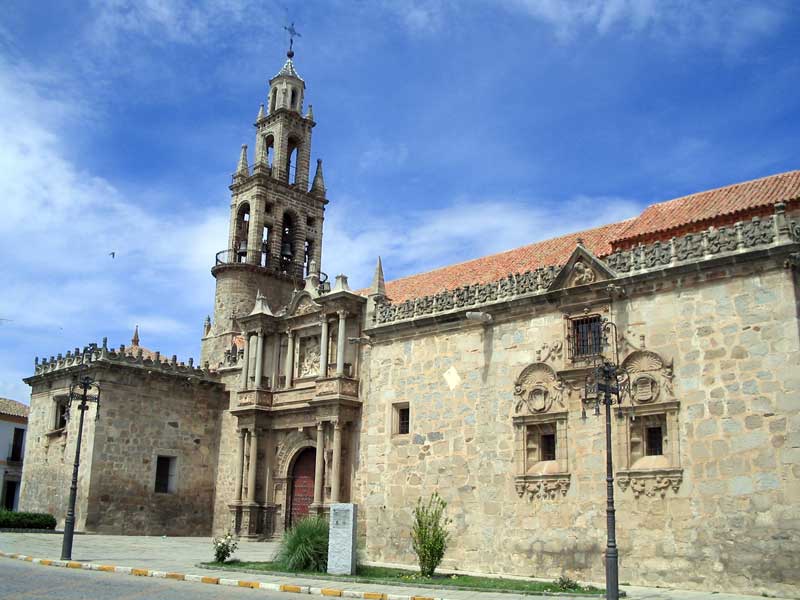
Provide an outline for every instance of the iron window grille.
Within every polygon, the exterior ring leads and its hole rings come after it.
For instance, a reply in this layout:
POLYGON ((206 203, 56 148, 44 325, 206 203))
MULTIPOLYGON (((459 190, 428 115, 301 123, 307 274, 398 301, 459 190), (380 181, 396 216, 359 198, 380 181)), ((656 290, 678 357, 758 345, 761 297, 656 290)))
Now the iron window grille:
POLYGON ((602 351, 603 339, 603 323, 600 315, 591 315, 570 319, 570 328, 568 337, 570 356, 573 360, 590 358, 600 355, 602 351))

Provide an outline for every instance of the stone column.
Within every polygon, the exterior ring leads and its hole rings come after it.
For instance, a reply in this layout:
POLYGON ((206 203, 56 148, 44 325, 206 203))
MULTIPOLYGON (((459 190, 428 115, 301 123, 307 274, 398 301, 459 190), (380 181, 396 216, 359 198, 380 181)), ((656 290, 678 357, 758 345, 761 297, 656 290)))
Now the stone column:
POLYGON ((272 360, 272 384, 271 386, 273 390, 278 390, 279 373, 280 359, 281 337, 277 331, 274 335, 274 346, 272 360))
POLYGON ((244 467, 244 453, 245 433, 245 429, 239 429, 238 434, 239 440, 236 467, 235 494, 234 502, 241 502, 242 496, 243 473, 244 467))
POLYGON ((287 330, 288 339, 286 360, 285 364, 286 388, 290 388, 292 385, 293 374, 294 346, 294 332, 290 330, 287 330))
POLYGON ((242 383, 241 381, 242 390, 247 390, 249 386, 249 372, 250 352, 249 333, 246 333, 244 337, 245 341, 244 354, 243 358, 242 371, 242 383))
POLYGON ((324 464, 323 460, 324 452, 324 422, 318 420, 317 425, 317 438, 315 462, 314 495, 314 504, 320 508, 323 503, 323 476, 324 464))
POLYGON ((248 480, 247 503, 255 503, 256 497, 257 467, 258 437, 258 430, 254 427, 250 432, 250 449, 248 475, 248 480))
POLYGON ((337 418, 333 423, 334 427, 333 444, 333 457, 331 475, 331 503, 339 503, 341 460, 341 424, 337 418))
POLYGON ((321 324, 320 351, 320 366, 319 377, 323 378, 327 376, 328 364, 328 352, 329 336, 327 315, 323 314, 321 324))
POLYGON ((342 377, 344 374, 344 360, 346 336, 346 311, 340 310, 338 314, 337 351, 336 374, 337 377, 342 377))
POLYGON ((263 330, 259 330, 257 334, 256 356, 255 373, 255 389, 260 389, 263 375, 263 350, 264 334, 263 330))
POLYGON ((265 453, 264 468, 265 479, 264 498, 264 504, 266 505, 272 503, 272 481, 273 477, 272 466, 272 435, 270 435, 270 430, 266 429, 264 431, 264 439, 263 441, 265 453))

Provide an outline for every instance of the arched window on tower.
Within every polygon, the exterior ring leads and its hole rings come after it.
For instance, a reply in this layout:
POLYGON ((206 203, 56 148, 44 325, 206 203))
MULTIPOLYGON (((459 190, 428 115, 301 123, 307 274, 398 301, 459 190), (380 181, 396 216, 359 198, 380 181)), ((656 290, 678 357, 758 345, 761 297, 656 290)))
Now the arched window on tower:
POLYGON ((311 262, 313 259, 313 249, 311 240, 306 240, 304 246, 304 273, 306 277, 310 274, 310 270, 311 262))
POLYGON ((301 142, 296 138, 290 137, 288 141, 286 170, 287 182, 292 184, 296 183, 297 173, 297 164, 301 142))
POLYGON ((269 109, 270 114, 274 112, 276 108, 277 96, 277 88, 273 88, 271 94, 269 109))
POLYGON ((271 237, 271 231, 269 226, 265 225, 263 228, 260 257, 260 265, 263 267, 267 267, 269 264, 270 247, 271 237))
POLYGON ((272 168, 274 157, 274 135, 270 134, 264 137, 264 149, 266 160, 266 164, 272 168))
POLYGON ((284 213, 283 218, 281 245, 281 252, 280 263, 282 272, 291 273, 295 252, 294 244, 295 226, 294 219, 290 213, 284 213))
POLYGON ((291 89, 291 93, 290 108, 294 110, 297 110, 297 103, 298 95, 296 89, 297 88, 292 87, 291 89))
POLYGON ((237 212, 234 239, 233 250, 235 254, 235 262, 245 263, 247 259, 247 243, 250 220, 250 208, 248 203, 243 203, 239 208, 237 212))

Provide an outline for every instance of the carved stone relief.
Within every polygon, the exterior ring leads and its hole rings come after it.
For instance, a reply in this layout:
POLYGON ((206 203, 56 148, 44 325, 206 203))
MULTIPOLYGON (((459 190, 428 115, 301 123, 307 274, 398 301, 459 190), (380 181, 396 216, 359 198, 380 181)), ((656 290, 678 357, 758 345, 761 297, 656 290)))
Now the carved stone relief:
POLYGON ((596 279, 596 275, 593 269, 579 259, 573 266, 573 272, 571 286, 585 285, 594 282, 596 279))
POLYGON ((517 399, 514 410, 518 414, 526 412, 532 414, 548 412, 554 404, 562 408, 565 407, 563 397, 565 391, 569 394, 569 390, 563 381, 559 378, 551 367, 539 361, 525 368, 515 383, 514 394, 517 399))
POLYGON ((297 378, 311 377, 318 375, 320 371, 320 341, 318 335, 300 338, 298 354, 298 368, 297 378))
POLYGON ((554 499, 560 496, 565 496, 569 488, 570 482, 569 475, 565 477, 561 477, 544 479, 544 478, 528 481, 519 480, 515 484, 515 488, 517 493, 520 498, 527 494, 529 500, 538 499, 554 499))
POLYGON ((620 488, 625 491, 629 486, 636 499, 643 495, 650 497, 658 495, 663 498, 670 488, 675 493, 677 493, 682 482, 682 471, 679 469, 673 469, 658 473, 649 474, 641 473, 625 473, 617 474, 616 479, 620 488))
POLYGON ((666 400, 674 398, 673 387, 673 367, 672 362, 666 363, 658 353, 647 350, 635 350, 623 361, 622 368, 629 376, 631 399, 634 404, 645 404, 655 402, 659 400, 663 391, 666 400))

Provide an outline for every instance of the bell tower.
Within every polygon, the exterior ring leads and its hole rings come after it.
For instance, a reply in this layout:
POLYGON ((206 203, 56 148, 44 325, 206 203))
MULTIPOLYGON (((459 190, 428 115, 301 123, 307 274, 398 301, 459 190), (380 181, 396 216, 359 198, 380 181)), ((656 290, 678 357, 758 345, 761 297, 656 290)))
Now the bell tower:
POLYGON ((232 176, 229 232, 227 248, 217 253, 212 273, 216 280, 214 319, 211 328, 207 326, 203 340, 203 361, 219 361, 209 342, 219 336, 225 337, 230 350, 230 334, 238 334, 235 317, 250 314, 258 292, 262 294, 273 312, 277 312, 288 303, 294 290, 302 287, 304 278, 313 269, 318 271, 321 261, 323 218, 327 202, 321 160, 317 160, 313 181, 309 187, 312 130, 315 125, 311 104, 303 114, 306 86, 293 64, 294 53, 290 45, 285 64, 270 81, 266 105, 261 105, 254 125, 256 130, 254 163, 249 164, 247 144, 242 146, 236 169, 232 176))

